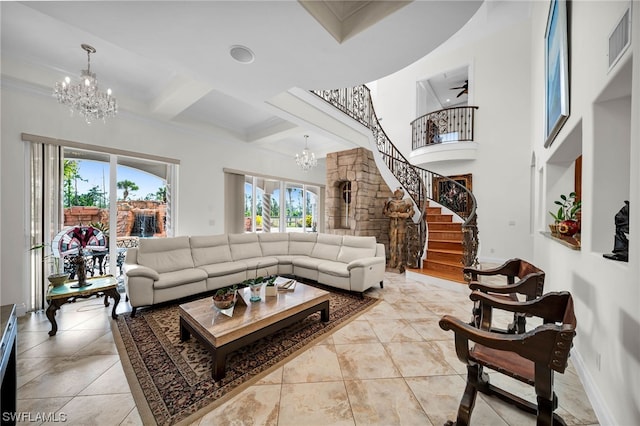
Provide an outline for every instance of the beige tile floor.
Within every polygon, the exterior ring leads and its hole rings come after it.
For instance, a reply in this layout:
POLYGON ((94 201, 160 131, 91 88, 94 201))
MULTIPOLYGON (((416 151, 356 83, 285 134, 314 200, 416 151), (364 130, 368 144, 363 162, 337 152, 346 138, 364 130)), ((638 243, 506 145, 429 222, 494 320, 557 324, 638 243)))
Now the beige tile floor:
MULTIPOLYGON (((194 425, 440 425, 454 417, 465 385, 465 369, 455 356, 452 332, 443 332, 438 325, 438 319, 445 313, 468 319, 471 305, 466 293, 408 279, 404 276, 387 272, 384 289, 373 289, 370 294, 383 300, 378 305, 200 419, 194 425)), ((18 412, 30 413, 29 424, 40 424, 38 414, 58 413, 52 420, 65 420, 68 425, 137 425, 142 424, 123 371, 110 329, 110 309, 95 299, 64 305, 57 315, 59 330, 54 338, 47 335, 50 325, 43 312, 19 318, 18 351, 18 412)), ((557 411, 570 425, 595 425, 597 420, 575 371, 571 365, 564 375, 556 374, 556 386, 560 406, 557 411)), ((472 419, 474 425, 534 425, 535 418, 495 399, 479 395, 472 419)), ((502 375, 494 374, 491 381, 520 391, 532 398, 532 389, 504 380, 502 375)), ((131 309, 122 299, 118 312, 131 309)))

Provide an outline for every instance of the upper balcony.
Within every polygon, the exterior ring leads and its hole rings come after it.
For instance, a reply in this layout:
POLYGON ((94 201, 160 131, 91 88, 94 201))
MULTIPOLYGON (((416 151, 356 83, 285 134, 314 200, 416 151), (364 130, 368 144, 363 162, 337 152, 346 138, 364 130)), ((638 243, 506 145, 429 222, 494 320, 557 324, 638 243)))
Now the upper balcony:
POLYGON ((409 156, 412 164, 420 166, 444 161, 475 160, 478 145, 474 140, 474 117, 477 106, 464 106, 443 109, 426 114, 412 121, 412 150, 409 156))

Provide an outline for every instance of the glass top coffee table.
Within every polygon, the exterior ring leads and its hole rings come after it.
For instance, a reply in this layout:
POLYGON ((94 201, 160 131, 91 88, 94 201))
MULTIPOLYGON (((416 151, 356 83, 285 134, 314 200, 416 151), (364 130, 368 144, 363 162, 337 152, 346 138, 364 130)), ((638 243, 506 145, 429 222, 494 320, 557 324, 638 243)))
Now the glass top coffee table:
POLYGON ((78 298, 87 298, 94 295, 99 296, 105 295, 104 303, 105 307, 109 307, 108 295, 114 299, 114 305, 112 311, 112 318, 117 319, 116 309, 121 297, 117 289, 117 279, 111 275, 91 278, 86 280, 89 285, 82 287, 71 287, 77 285, 77 281, 70 281, 58 287, 49 286, 46 297, 49 305, 46 311, 47 317, 52 324, 52 328, 49 332, 49 336, 54 336, 57 332, 57 323, 55 319, 56 312, 63 304, 74 301, 78 298))
POLYGON ((296 322, 319 310, 323 322, 329 322, 329 292, 298 282, 294 291, 280 292, 275 296, 264 297, 264 286, 262 290, 262 300, 258 302, 250 302, 250 288, 238 289, 238 297, 247 302, 235 304, 232 316, 225 315, 216 310, 210 297, 179 305, 180 325, 180 339, 185 342, 192 334, 207 347, 212 356, 212 376, 216 382, 225 376, 226 356, 235 350, 296 322))

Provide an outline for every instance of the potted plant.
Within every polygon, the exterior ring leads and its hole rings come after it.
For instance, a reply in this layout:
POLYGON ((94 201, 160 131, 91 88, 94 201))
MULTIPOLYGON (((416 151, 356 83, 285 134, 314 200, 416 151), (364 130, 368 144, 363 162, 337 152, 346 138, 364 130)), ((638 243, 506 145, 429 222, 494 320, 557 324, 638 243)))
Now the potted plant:
MULTIPOLYGON (((51 253, 44 256, 42 260, 43 262, 48 261, 50 264, 50 273, 47 278, 53 287, 58 287, 62 285, 66 282, 69 277, 69 272, 60 272, 60 263, 59 265, 60 258, 51 253)), ((31 250, 45 249, 48 246, 50 249, 50 244, 42 243, 31 247, 30 251, 31 250)))
POLYGON ((250 299, 251 302, 257 302, 261 300, 260 293, 261 288, 263 284, 268 284, 272 277, 274 282, 276 277, 264 276, 258 276, 258 271, 261 265, 257 264, 255 270, 255 278, 250 278, 243 281, 242 284, 250 287, 251 294, 250 299))
POLYGON ((268 296, 276 296, 277 294, 277 289, 275 285, 275 283, 277 276, 273 275, 273 276, 267 278, 267 280, 265 286, 265 295, 268 296))
MULTIPOLYGON (((576 192, 571 192, 568 196, 563 194, 560 195, 560 199, 553 202, 560 207, 556 213, 549 211, 550 215, 554 218, 555 224, 557 227, 557 233, 564 235, 571 236, 580 231, 580 224, 578 220, 578 214, 581 209, 581 200, 578 200, 576 192)), ((553 234, 554 232, 554 228, 550 225, 553 234)))
POLYGON ((232 287, 223 288, 217 290, 213 297, 214 306, 220 310, 224 310, 232 308, 235 304, 237 296, 237 285, 232 287))

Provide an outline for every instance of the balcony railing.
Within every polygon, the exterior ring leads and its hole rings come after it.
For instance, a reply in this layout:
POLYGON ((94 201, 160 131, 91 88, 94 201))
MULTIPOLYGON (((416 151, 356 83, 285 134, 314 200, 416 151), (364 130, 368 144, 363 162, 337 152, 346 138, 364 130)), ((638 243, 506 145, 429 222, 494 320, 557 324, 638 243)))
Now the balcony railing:
POLYGON ((412 149, 414 150, 423 147, 446 142, 451 142, 474 141, 474 114, 478 106, 466 106, 458 107, 448 108, 428 113, 416 119, 411 123, 412 129, 412 149))

